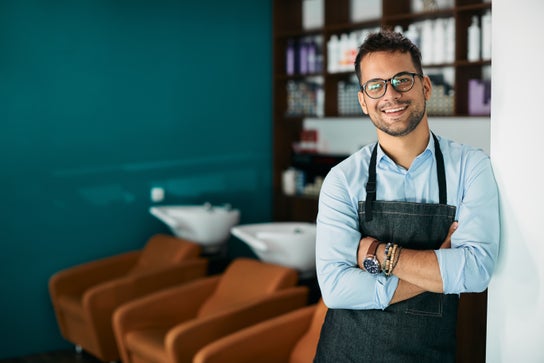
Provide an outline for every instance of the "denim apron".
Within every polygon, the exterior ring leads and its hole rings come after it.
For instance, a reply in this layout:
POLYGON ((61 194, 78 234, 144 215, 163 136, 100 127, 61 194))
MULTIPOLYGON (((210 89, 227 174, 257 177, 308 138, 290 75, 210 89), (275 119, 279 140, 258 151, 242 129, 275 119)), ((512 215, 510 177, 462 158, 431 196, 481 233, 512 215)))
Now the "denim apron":
MULTIPOLYGON (((389 362, 393 363, 424 362, 455 362, 458 296, 437 293, 425 292, 410 299, 391 305, 384 310, 363 310, 329 309, 321 333, 315 361, 320 363, 329 362, 335 363, 354 362, 389 362)), ((438 249, 446 237, 450 226, 454 220, 456 208, 447 204, 445 171, 443 158, 437 138, 433 133, 439 188, 439 204, 386 201, 376 201, 376 168, 377 144, 373 150, 369 167, 369 178, 366 186, 367 196, 365 201, 359 201, 358 213, 361 235, 374 237, 381 241, 396 243, 406 248, 419 250, 438 249)))

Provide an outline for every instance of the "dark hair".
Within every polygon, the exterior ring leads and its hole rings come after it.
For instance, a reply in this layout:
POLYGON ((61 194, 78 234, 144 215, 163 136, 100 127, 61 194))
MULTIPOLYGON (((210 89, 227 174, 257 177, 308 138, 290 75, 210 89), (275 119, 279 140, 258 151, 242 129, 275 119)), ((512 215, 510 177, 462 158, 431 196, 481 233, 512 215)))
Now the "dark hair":
POLYGON ((359 49, 354 63, 356 75, 361 83, 361 77, 360 62, 365 55, 376 52, 393 52, 410 53, 412 60, 417 72, 422 74, 421 53, 417 46, 409 39, 400 33, 389 30, 381 30, 381 31, 369 34, 359 49))

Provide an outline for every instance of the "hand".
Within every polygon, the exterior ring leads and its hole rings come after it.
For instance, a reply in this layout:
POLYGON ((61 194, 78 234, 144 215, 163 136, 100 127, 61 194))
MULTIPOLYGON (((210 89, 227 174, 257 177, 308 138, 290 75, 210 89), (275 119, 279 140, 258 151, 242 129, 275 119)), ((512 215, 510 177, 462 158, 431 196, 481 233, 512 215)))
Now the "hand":
POLYGON ((440 249, 452 248, 451 247, 451 237, 453 233, 454 233, 458 226, 458 222, 456 221, 454 221, 450 226, 448 233, 443 243, 441 244, 440 249))

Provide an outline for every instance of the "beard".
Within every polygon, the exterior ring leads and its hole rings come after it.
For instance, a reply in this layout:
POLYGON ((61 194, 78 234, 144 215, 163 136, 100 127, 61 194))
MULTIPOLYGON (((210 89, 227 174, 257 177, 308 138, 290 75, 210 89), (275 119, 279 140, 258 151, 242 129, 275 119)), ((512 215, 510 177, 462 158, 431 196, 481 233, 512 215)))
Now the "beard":
POLYGON ((405 127, 401 129, 394 128, 384 122, 383 123, 378 115, 373 117, 369 115, 371 120, 375 127, 387 134, 391 136, 399 137, 407 135, 413 131, 420 123, 426 111, 426 102, 423 103, 423 109, 417 109, 412 111, 409 116, 408 121, 405 127))

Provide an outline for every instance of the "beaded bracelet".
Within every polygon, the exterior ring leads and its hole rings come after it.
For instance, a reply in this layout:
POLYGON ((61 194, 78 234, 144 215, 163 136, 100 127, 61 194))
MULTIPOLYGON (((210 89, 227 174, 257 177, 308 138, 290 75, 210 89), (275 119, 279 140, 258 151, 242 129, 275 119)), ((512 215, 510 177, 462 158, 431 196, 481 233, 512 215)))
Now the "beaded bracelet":
POLYGON ((390 273, 391 275, 398 262, 400 257, 400 255, 402 248, 403 247, 399 246, 396 252, 396 257, 395 255, 394 261, 391 267, 390 273))
POLYGON ((385 247, 384 258, 382 264, 382 270, 383 272, 386 268, 386 263, 387 261, 390 257, 391 252, 391 248, 393 245, 393 243, 389 242, 387 242, 385 247))
POLYGON ((400 252, 402 248, 399 245, 391 243, 386 244, 385 257, 382 267, 383 272, 387 276, 391 276, 393 271, 397 264, 400 256, 400 252))
POLYGON ((388 257, 386 261, 386 267, 384 270, 384 272, 386 276, 390 276, 391 274, 392 261, 393 261, 398 246, 397 244, 393 244, 393 245, 391 248, 391 252, 388 257))

